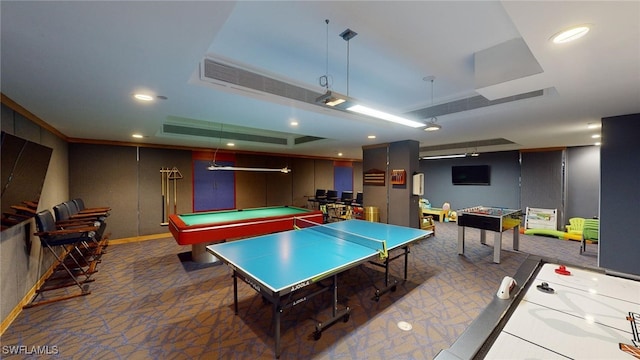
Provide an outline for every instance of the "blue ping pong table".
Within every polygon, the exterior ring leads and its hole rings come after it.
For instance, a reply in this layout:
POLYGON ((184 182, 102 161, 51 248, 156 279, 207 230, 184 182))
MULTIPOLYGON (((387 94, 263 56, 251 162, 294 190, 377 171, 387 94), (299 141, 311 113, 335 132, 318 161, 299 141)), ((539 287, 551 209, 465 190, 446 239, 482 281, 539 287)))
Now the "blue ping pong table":
POLYGON ((241 240, 206 246, 207 250, 229 266, 233 270, 234 302, 235 313, 238 314, 238 298, 237 281, 238 277, 259 293, 272 304, 275 336, 275 356, 280 357, 280 313, 284 310, 300 304, 326 291, 333 291, 332 300, 332 318, 322 323, 318 323, 313 335, 316 340, 320 338, 322 331, 341 319, 345 322, 349 320, 350 307, 338 311, 337 274, 367 261, 385 268, 384 288, 375 290, 375 299, 386 292, 395 290, 397 282, 389 284, 389 261, 404 257, 404 280, 407 280, 407 266, 409 247, 412 243, 427 237, 433 232, 412 228, 360 220, 349 220, 322 225, 313 226, 241 240), (310 286, 328 278, 332 279, 330 286, 310 286), (404 250, 394 256, 390 257, 388 253, 395 249, 404 250), (378 260, 372 261, 375 256, 378 260))

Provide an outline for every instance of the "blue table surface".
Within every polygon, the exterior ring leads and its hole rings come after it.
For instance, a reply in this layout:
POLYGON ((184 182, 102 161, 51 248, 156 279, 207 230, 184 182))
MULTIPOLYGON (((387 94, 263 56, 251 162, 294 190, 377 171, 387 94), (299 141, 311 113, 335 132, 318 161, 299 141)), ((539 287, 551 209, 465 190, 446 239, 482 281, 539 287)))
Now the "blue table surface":
MULTIPOLYGON (((275 292, 283 290, 305 281, 324 277, 329 274, 337 273, 353 264, 363 261, 377 254, 376 250, 315 231, 311 228, 277 233, 241 240, 207 246, 207 250, 217 257, 243 271, 275 292)), ((426 236, 432 232, 424 230, 360 220, 348 220, 324 225, 324 226, 380 240, 386 240, 388 250, 403 246, 426 236)))

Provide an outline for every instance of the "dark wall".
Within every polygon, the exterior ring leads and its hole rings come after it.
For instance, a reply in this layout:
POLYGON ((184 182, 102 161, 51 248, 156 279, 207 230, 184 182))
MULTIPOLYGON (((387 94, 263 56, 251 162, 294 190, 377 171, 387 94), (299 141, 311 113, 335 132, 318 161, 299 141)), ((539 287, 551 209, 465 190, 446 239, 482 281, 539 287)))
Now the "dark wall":
POLYGON ((565 219, 567 220, 573 217, 592 218, 599 215, 600 179, 600 146, 585 146, 581 147, 568 148, 566 152, 566 159, 567 198, 565 219))
POLYGON ((178 213, 190 212, 192 208, 192 163, 190 151, 84 144, 69 144, 69 198, 82 198, 87 206, 110 206, 112 210, 107 221, 107 232, 111 233, 111 239, 161 233, 168 231, 166 226, 161 226, 163 210, 161 168, 177 168, 184 177, 175 183, 178 197, 174 197, 173 184, 171 184, 170 207, 173 211, 175 204, 178 213))
POLYGON ((389 219, 388 223, 392 224, 417 228, 419 227, 419 197, 412 195, 412 176, 414 172, 418 172, 419 160, 419 143, 416 141, 402 141, 389 144, 389 159, 388 180, 390 183, 390 171, 394 169, 406 170, 406 180, 405 184, 389 184, 389 219))
POLYGON ((419 172, 418 165, 419 143, 411 140, 392 143, 363 147, 363 174, 371 170, 385 171, 385 179, 384 186, 370 185, 363 186, 363 202, 365 207, 377 207, 379 212, 379 222, 417 228, 419 226, 418 205, 419 197, 412 195, 412 176, 415 172, 419 172), (391 170, 406 170, 406 183, 401 185, 391 184, 391 170))
POLYGON ((166 226, 161 226, 163 219, 162 208, 163 210, 161 168, 176 168, 183 178, 169 181, 169 205, 172 214, 175 207, 178 213, 191 212, 193 204, 192 190, 193 186, 191 151, 147 148, 139 148, 139 155, 137 185, 137 207, 139 228, 137 234, 142 235, 156 234, 167 231, 166 226))
MULTIPOLYGON (((115 239, 168 232, 167 226, 161 226, 163 210, 161 168, 177 168, 183 178, 175 181, 178 202, 174 202, 173 182, 170 183, 170 213, 187 213, 193 211, 193 152, 185 150, 86 144, 69 144, 69 198, 82 197, 87 206, 108 206, 112 208, 111 214, 107 221, 111 238, 115 239)), ((235 154, 235 166, 277 168, 288 166, 292 169, 292 173, 235 171, 235 207, 240 208, 286 205, 306 207, 308 197, 313 196, 316 188, 333 189, 333 161, 329 160, 235 154)), ((361 164, 355 163, 353 168, 361 171, 361 164)), ((359 184, 353 184, 356 190, 361 188, 361 179, 359 184)))
POLYGON ((296 206, 306 206, 309 196, 315 194, 315 174, 314 170, 316 161, 320 161, 321 160, 310 161, 303 159, 292 158, 289 166, 293 169, 291 175, 295 175, 292 178, 292 204, 296 206))
MULTIPOLYGON (((33 218, 15 226, 3 230, 0 237, 0 317, 4 322, 20 303, 37 282, 56 260, 54 255, 42 248, 38 237, 32 234, 37 231, 33 218)), ((67 143, 55 135, 40 127, 24 116, 7 107, 3 103, 1 114, 1 130, 53 149, 38 206, 39 211, 47 209, 51 210, 52 206, 66 200, 68 196, 68 168, 67 143)))
POLYGON ((137 156, 137 148, 133 147, 92 145, 88 144, 69 144, 69 190, 70 198, 78 197, 83 199, 87 207, 109 206, 113 210, 106 224, 114 223, 119 225, 115 227, 107 225, 107 232, 111 232, 111 238, 133 236, 138 234, 138 203, 139 199, 138 190, 138 178, 139 174, 137 156))
POLYGON ((640 188, 637 182, 640 177, 640 158, 637 151, 637 138, 640 133, 640 114, 605 118, 602 121, 601 171, 600 220, 599 266, 625 273, 640 275, 640 242, 638 238, 638 214, 640 214, 640 188))
POLYGON ((450 203, 452 209, 459 209, 479 205, 512 208, 520 209, 520 190, 519 183, 520 173, 519 154, 516 150, 511 152, 483 153, 476 157, 470 157, 449 159, 421 160, 419 169, 425 176, 425 193, 422 197, 429 200, 433 207, 441 207, 446 202, 450 203), (458 165, 489 165, 491 174, 490 185, 452 185, 451 167, 458 165))
POLYGON ((564 159, 565 150, 521 152, 521 207, 524 212, 527 207, 550 209, 557 209, 556 228, 562 229, 566 223, 564 213, 565 196, 564 159))
MULTIPOLYGON (((385 176, 385 186, 369 185, 363 185, 363 206, 368 207, 377 207, 379 212, 379 222, 388 223, 388 197, 387 188, 389 180, 385 176)), ((365 174, 369 171, 374 169, 377 170, 387 171, 388 153, 388 145, 384 144, 383 145, 373 146, 363 148, 363 174, 365 174)))
POLYGON ((525 210, 527 206, 542 208, 558 208, 561 214, 564 206, 565 216, 558 219, 558 228, 562 230, 570 217, 593 217, 599 214, 599 180, 600 154, 598 145, 551 151, 523 152, 521 165, 521 155, 518 151, 479 154, 481 156, 455 159, 425 160, 420 161, 420 171, 425 174, 425 196, 434 207, 441 207, 444 202, 449 202, 454 209, 478 205, 518 208, 525 210), (491 166, 491 185, 451 185, 451 167, 455 165, 485 165, 491 166), (563 180, 563 170, 566 175, 563 180), (521 195, 521 183, 523 188, 521 195))

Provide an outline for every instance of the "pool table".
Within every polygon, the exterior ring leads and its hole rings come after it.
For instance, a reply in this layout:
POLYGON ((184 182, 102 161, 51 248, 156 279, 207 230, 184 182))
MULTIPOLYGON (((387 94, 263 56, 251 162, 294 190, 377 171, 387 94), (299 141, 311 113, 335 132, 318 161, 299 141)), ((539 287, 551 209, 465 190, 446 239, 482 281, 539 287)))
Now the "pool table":
POLYGON ((293 218, 300 218, 319 223, 323 223, 323 215, 322 211, 289 206, 269 207, 203 212, 169 215, 169 229, 179 245, 192 245, 192 259, 197 262, 211 262, 216 260, 205 249, 206 245, 223 241, 227 239, 255 236, 293 229, 293 218))

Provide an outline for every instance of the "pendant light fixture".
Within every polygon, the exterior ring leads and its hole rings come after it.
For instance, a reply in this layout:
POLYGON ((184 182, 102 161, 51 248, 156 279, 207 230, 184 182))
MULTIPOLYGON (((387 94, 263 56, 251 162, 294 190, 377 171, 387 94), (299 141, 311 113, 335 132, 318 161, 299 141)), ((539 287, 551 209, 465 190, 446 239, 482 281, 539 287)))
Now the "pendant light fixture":
MULTIPOLYGON (((328 34, 327 37, 327 74, 320 77, 320 85, 325 88, 325 93, 314 100, 317 104, 330 107, 337 110, 351 112, 370 117, 395 123, 416 128, 424 127, 425 123, 408 119, 378 110, 372 108, 364 105, 349 96, 349 82, 350 40, 355 37, 358 33, 348 28, 338 35, 347 43, 347 62, 346 85, 347 94, 343 95, 330 90, 330 77, 328 74, 328 34)), ((325 22, 328 30, 329 19, 328 18, 325 22)))
MULTIPOLYGON (((424 131, 436 131, 441 129, 441 125, 437 124, 437 119, 434 115, 427 123, 425 129, 424 127, 424 131)), ((423 78, 424 81, 430 81, 431 85, 431 107, 433 106, 434 88, 434 84, 435 76, 428 76, 423 78)))
POLYGON ((265 172, 278 172, 286 174, 292 173, 290 172, 293 171, 286 166, 282 168, 268 168, 246 167, 240 167, 229 165, 217 164, 216 159, 219 148, 222 141, 223 128, 223 124, 220 122, 220 130, 218 134, 218 144, 213 155, 213 159, 209 163, 206 169, 210 171, 242 171, 265 172))

